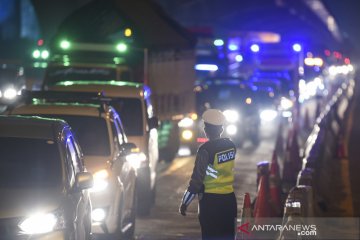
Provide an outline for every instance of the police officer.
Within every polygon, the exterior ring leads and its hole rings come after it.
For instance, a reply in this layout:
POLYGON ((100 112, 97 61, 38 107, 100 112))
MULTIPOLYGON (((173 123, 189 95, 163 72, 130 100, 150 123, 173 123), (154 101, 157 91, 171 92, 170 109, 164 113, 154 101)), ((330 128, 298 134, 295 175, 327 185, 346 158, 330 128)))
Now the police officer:
POLYGON ((220 137, 223 131, 223 127, 225 118, 221 111, 214 109, 207 109, 202 116, 205 125, 204 130, 209 141, 200 146, 197 153, 195 164, 189 185, 183 196, 179 211, 185 217, 187 208, 196 195, 198 195, 199 201, 199 219, 201 227, 202 239, 235 239, 235 234, 237 211, 237 207, 236 198, 233 190, 234 174, 233 170, 236 151, 234 143, 229 139, 220 137))

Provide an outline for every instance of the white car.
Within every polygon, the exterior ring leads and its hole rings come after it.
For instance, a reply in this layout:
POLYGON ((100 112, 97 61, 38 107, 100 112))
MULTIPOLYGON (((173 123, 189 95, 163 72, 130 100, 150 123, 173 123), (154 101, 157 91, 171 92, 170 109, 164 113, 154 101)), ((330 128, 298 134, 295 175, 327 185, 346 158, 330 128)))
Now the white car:
POLYGON ((93 180, 92 176, 85 168, 83 164, 82 153, 69 125, 63 121, 36 117, 6 116, 0 116, 0 150, 1 154, 0 165, 0 229, 1 239, 31 239, 44 240, 48 239, 71 240, 88 240, 91 236, 91 204, 88 189, 92 187, 93 180))
POLYGON ((120 117, 116 111, 111 107, 105 104, 90 104, 72 103, 64 101, 54 102, 54 100, 33 99, 32 103, 18 106, 6 113, 13 115, 32 115, 57 118, 65 120, 72 128, 79 140, 80 145, 84 153, 84 157, 87 168, 93 175, 94 179, 94 186, 90 190, 90 194, 92 205, 92 229, 94 234, 106 234, 118 237, 130 237, 134 234, 136 210, 136 172, 134 165, 138 165, 138 153, 131 153, 131 150, 136 146, 127 142, 127 138, 124 132, 120 117))
POLYGON ((156 167, 159 160, 158 137, 157 126, 158 128, 158 121, 153 112, 153 107, 151 101, 151 92, 149 88, 139 83, 124 82, 118 81, 65 81, 56 83, 54 86, 48 86, 48 89, 58 91, 93 92, 97 93, 100 92, 106 97, 111 99, 110 105, 114 107, 121 116, 124 125, 125 131, 130 141, 136 144, 140 150, 141 155, 144 160, 137 169, 138 180, 137 184, 138 190, 138 213, 142 215, 148 215, 155 199, 156 183, 156 167))

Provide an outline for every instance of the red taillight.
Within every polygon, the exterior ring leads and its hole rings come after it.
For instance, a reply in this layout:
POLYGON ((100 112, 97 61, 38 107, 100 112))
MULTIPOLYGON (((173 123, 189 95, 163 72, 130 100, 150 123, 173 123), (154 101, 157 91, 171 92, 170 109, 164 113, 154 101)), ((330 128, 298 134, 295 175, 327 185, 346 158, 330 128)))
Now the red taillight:
POLYGON ((208 141, 208 139, 206 138, 197 138, 197 142, 200 143, 204 143, 208 141))

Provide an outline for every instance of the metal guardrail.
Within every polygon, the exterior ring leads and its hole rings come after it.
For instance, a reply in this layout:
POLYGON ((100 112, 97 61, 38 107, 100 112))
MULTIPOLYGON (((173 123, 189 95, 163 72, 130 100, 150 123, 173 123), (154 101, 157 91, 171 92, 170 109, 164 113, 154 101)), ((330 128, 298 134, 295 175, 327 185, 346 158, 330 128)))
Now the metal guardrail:
MULTIPOLYGON (((303 161, 302 170, 298 173, 297 185, 290 191, 286 200, 284 208, 283 225, 285 225, 295 217, 307 218, 308 217, 313 217, 317 215, 317 208, 326 207, 321 205, 321 194, 319 194, 320 186, 319 181, 327 181, 333 177, 330 173, 323 174, 326 171, 319 171, 327 164, 331 164, 330 160, 336 157, 339 139, 344 135, 345 123, 344 119, 347 117, 350 103, 354 93, 355 81, 351 80, 346 83, 343 83, 330 100, 317 119, 314 127, 311 133, 306 140, 302 161, 303 161), (325 179, 320 180, 321 177, 325 179)), ((332 191, 330 184, 326 184, 328 189, 320 191, 332 191)), ((283 236, 278 239, 288 239, 283 236)))

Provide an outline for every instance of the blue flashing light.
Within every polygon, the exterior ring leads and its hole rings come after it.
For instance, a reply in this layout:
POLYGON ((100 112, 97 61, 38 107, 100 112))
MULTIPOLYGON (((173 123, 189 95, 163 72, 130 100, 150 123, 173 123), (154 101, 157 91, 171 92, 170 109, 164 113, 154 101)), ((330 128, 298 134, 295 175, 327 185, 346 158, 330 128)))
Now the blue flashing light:
POLYGON ((231 51, 237 51, 238 50, 238 46, 234 44, 229 44, 228 49, 231 51))
POLYGON ((292 46, 294 51, 296 52, 300 52, 302 49, 301 45, 297 43, 294 43, 296 44, 292 44, 294 45, 292 46))
POLYGON ((250 48, 252 52, 259 52, 260 50, 260 48, 258 44, 252 44, 250 48))
POLYGON ((253 91, 257 91, 258 89, 258 87, 256 86, 251 86, 251 88, 253 91))
POLYGON ((144 86, 144 97, 145 99, 149 98, 151 94, 151 90, 150 87, 146 86, 144 86))
POLYGON ((218 66, 214 64, 196 64, 195 66, 195 70, 202 71, 216 71, 218 70, 218 66))
POLYGON ((243 56, 240 54, 236 55, 235 58, 236 62, 242 62, 243 60, 243 56))
POLYGON ((215 40, 214 41, 214 45, 219 47, 224 45, 224 41, 221 39, 217 39, 215 40))

